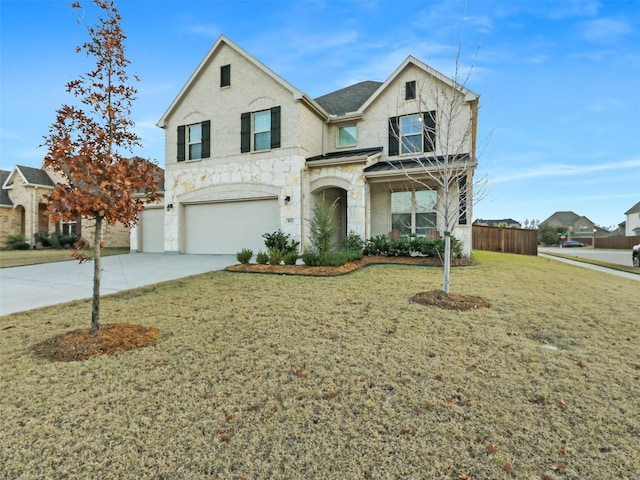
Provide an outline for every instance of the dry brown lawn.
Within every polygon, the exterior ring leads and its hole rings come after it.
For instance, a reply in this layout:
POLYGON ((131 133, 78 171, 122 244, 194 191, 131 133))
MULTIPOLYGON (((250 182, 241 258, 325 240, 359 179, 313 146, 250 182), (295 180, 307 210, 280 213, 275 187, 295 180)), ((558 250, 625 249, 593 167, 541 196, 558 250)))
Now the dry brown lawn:
POLYGON ((485 299, 491 306, 462 312, 415 304, 413 295, 441 288, 442 269, 410 266, 373 266, 342 276, 325 278, 216 272, 103 297, 103 322, 142 325, 158 328, 163 336, 152 346, 76 362, 52 362, 37 355, 33 345, 89 324, 90 302, 81 301, 0 317, 0 478, 229 479, 439 478, 452 479, 579 479, 640 478, 640 328, 637 305, 638 282, 544 259, 481 252, 474 266, 453 268, 451 291, 485 299))

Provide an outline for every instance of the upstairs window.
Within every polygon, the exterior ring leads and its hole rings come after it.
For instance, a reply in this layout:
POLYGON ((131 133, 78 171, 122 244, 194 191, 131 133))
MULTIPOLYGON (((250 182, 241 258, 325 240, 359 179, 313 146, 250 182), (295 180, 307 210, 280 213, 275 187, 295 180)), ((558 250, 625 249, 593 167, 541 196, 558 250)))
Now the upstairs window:
POLYGON ((267 150, 271 148, 271 111, 263 111, 261 112, 257 112, 253 114, 253 128, 254 150, 257 151, 267 150))
POLYGON ((210 157, 210 121, 205 121, 199 123, 179 126, 177 133, 178 138, 177 145, 177 161, 196 160, 210 157))
POLYGON ((389 118, 389 156, 402 155, 410 155, 424 152, 435 153, 436 147, 436 111, 432 111, 396 117, 389 118))
POLYGON ((416 81, 410 81, 405 83, 405 100, 411 100, 416 98, 416 81))
POLYGON ((400 135, 400 154, 409 154, 423 151, 423 120, 422 115, 417 114, 400 117, 399 131, 400 135))
POLYGON ((221 89, 223 87, 230 86, 231 82, 230 75, 230 69, 231 65, 224 65, 220 67, 220 85, 221 89))
POLYGON ((280 107, 278 106, 267 110, 252 112, 248 112, 241 114, 241 152, 259 151, 263 151, 276 148, 280 148, 280 107))
POLYGON ((351 125, 349 126, 339 127, 338 132, 338 147, 356 146, 357 142, 357 125, 351 125))

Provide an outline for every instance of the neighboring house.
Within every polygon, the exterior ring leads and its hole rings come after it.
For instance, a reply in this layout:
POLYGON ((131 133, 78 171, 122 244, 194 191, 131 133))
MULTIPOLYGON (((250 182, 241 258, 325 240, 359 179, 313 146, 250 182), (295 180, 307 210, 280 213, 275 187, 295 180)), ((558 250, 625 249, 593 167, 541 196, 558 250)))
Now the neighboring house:
POLYGON ((625 235, 628 236, 640 236, 640 201, 624 213, 627 217, 625 235))
POLYGON ((520 229, 522 228, 522 225, 517 221, 510 218, 505 219, 495 220, 490 220, 478 219, 473 222, 473 225, 500 227, 520 229))
MULTIPOLYGON (((52 193, 57 182, 65 181, 61 175, 48 168, 36 168, 18 165, 10 171, 0 171, 1 186, 0 195, 0 244, 11 234, 23 234, 31 245, 37 245, 36 234, 79 235, 90 242, 93 238, 93 222, 89 219, 79 217, 74 221, 52 223, 46 213, 47 205, 46 196, 52 193)), ((106 247, 129 247, 129 227, 120 224, 104 226, 102 237, 106 247)))
POLYGON ((609 231, 603 228, 599 227, 593 222, 585 216, 581 216, 571 211, 556 212, 541 223, 543 224, 550 225, 555 228, 561 228, 569 234, 567 239, 579 241, 586 244, 593 245, 594 237, 605 237, 609 236, 609 231))
MULTIPOLYGON (((436 88, 454 89, 454 82, 412 56, 408 57, 385 82, 365 81, 315 99, 303 93, 222 35, 198 66, 157 124, 165 130, 166 157, 165 165, 164 252, 232 254, 244 248, 264 250, 263 234, 281 230, 308 246, 308 228, 315 204, 323 197, 327 203, 339 201, 335 220, 339 239, 353 232, 365 238, 396 233, 435 236, 442 223, 436 208, 443 200, 441 191, 433 191, 423 185, 429 182, 425 175, 420 183, 409 179, 404 170, 420 174, 414 158, 436 163, 442 160, 442 146, 433 142, 441 114, 433 102, 422 108, 436 88)), ((463 119, 452 133, 451 143, 464 146, 457 154, 469 159, 461 173, 460 185, 471 185, 475 168, 475 142, 479 96, 458 86, 462 102, 460 112, 463 119), (467 130, 460 130, 466 119, 467 130)), ((467 257, 471 249, 471 195, 458 195, 450 191, 459 206, 460 220, 451 234, 462 241, 467 257)), ((144 218, 139 227, 142 238, 148 237, 144 218)))

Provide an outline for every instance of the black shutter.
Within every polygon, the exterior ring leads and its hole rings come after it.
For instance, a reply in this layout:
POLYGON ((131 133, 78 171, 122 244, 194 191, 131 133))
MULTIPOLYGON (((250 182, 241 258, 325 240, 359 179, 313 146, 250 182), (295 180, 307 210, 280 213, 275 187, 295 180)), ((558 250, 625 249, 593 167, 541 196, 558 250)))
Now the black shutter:
POLYGON ((388 137, 389 149, 388 156, 394 156, 399 154, 399 134, 398 127, 399 117, 389 117, 389 130, 388 137))
POLYGON ((220 87, 225 87, 230 85, 230 65, 224 65, 220 67, 220 87))
POLYGON ((461 225, 467 225, 467 178, 466 173, 459 178, 458 185, 459 189, 458 193, 459 197, 459 219, 458 223, 461 225))
POLYGON ((185 161, 185 154, 186 150, 185 139, 185 133, 186 129, 184 125, 178 126, 177 131, 177 162, 185 161))
POLYGON ((271 145, 270 145, 272 149, 276 148, 280 148, 281 138, 280 117, 281 119, 281 108, 282 107, 279 106, 271 108, 271 145))
POLYGON ((251 113, 241 113, 241 152, 249 152, 251 149, 251 113))
POLYGON ((430 112, 423 112, 423 120, 424 124, 423 135, 423 152, 435 152, 436 148, 436 119, 435 121, 436 114, 435 110, 430 112))
POLYGON ((201 158, 210 158, 210 124, 211 122, 207 120, 201 123, 202 135, 202 139, 201 158))

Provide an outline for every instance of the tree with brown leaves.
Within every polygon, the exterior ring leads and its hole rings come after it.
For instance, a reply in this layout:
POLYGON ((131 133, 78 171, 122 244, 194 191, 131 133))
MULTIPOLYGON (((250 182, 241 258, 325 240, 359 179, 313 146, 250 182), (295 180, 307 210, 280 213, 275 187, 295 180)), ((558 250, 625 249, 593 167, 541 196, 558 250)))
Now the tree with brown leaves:
MULTIPOLYGON (((129 159, 122 155, 140 144, 140 139, 133 131, 134 124, 130 117, 132 104, 138 90, 128 84, 129 80, 126 69, 130 62, 124 55, 124 34, 120 25, 121 17, 112 0, 92 0, 103 15, 95 27, 87 27, 90 40, 75 49, 97 59, 95 69, 83 76, 67 83, 66 90, 80 100, 76 106, 64 105, 57 111, 56 121, 50 128, 44 144, 48 149, 44 164, 60 174, 67 182, 57 184, 49 199, 48 212, 53 221, 74 221, 80 216, 95 221, 93 299, 91 322, 91 333, 97 332, 100 325, 101 233, 104 225, 119 222, 128 226, 135 225, 145 202, 157 200, 158 167, 149 161, 136 157, 129 159)), ((74 2, 72 8, 82 10, 81 4, 74 2)), ((90 260, 87 256, 78 255, 79 261, 90 260)))

